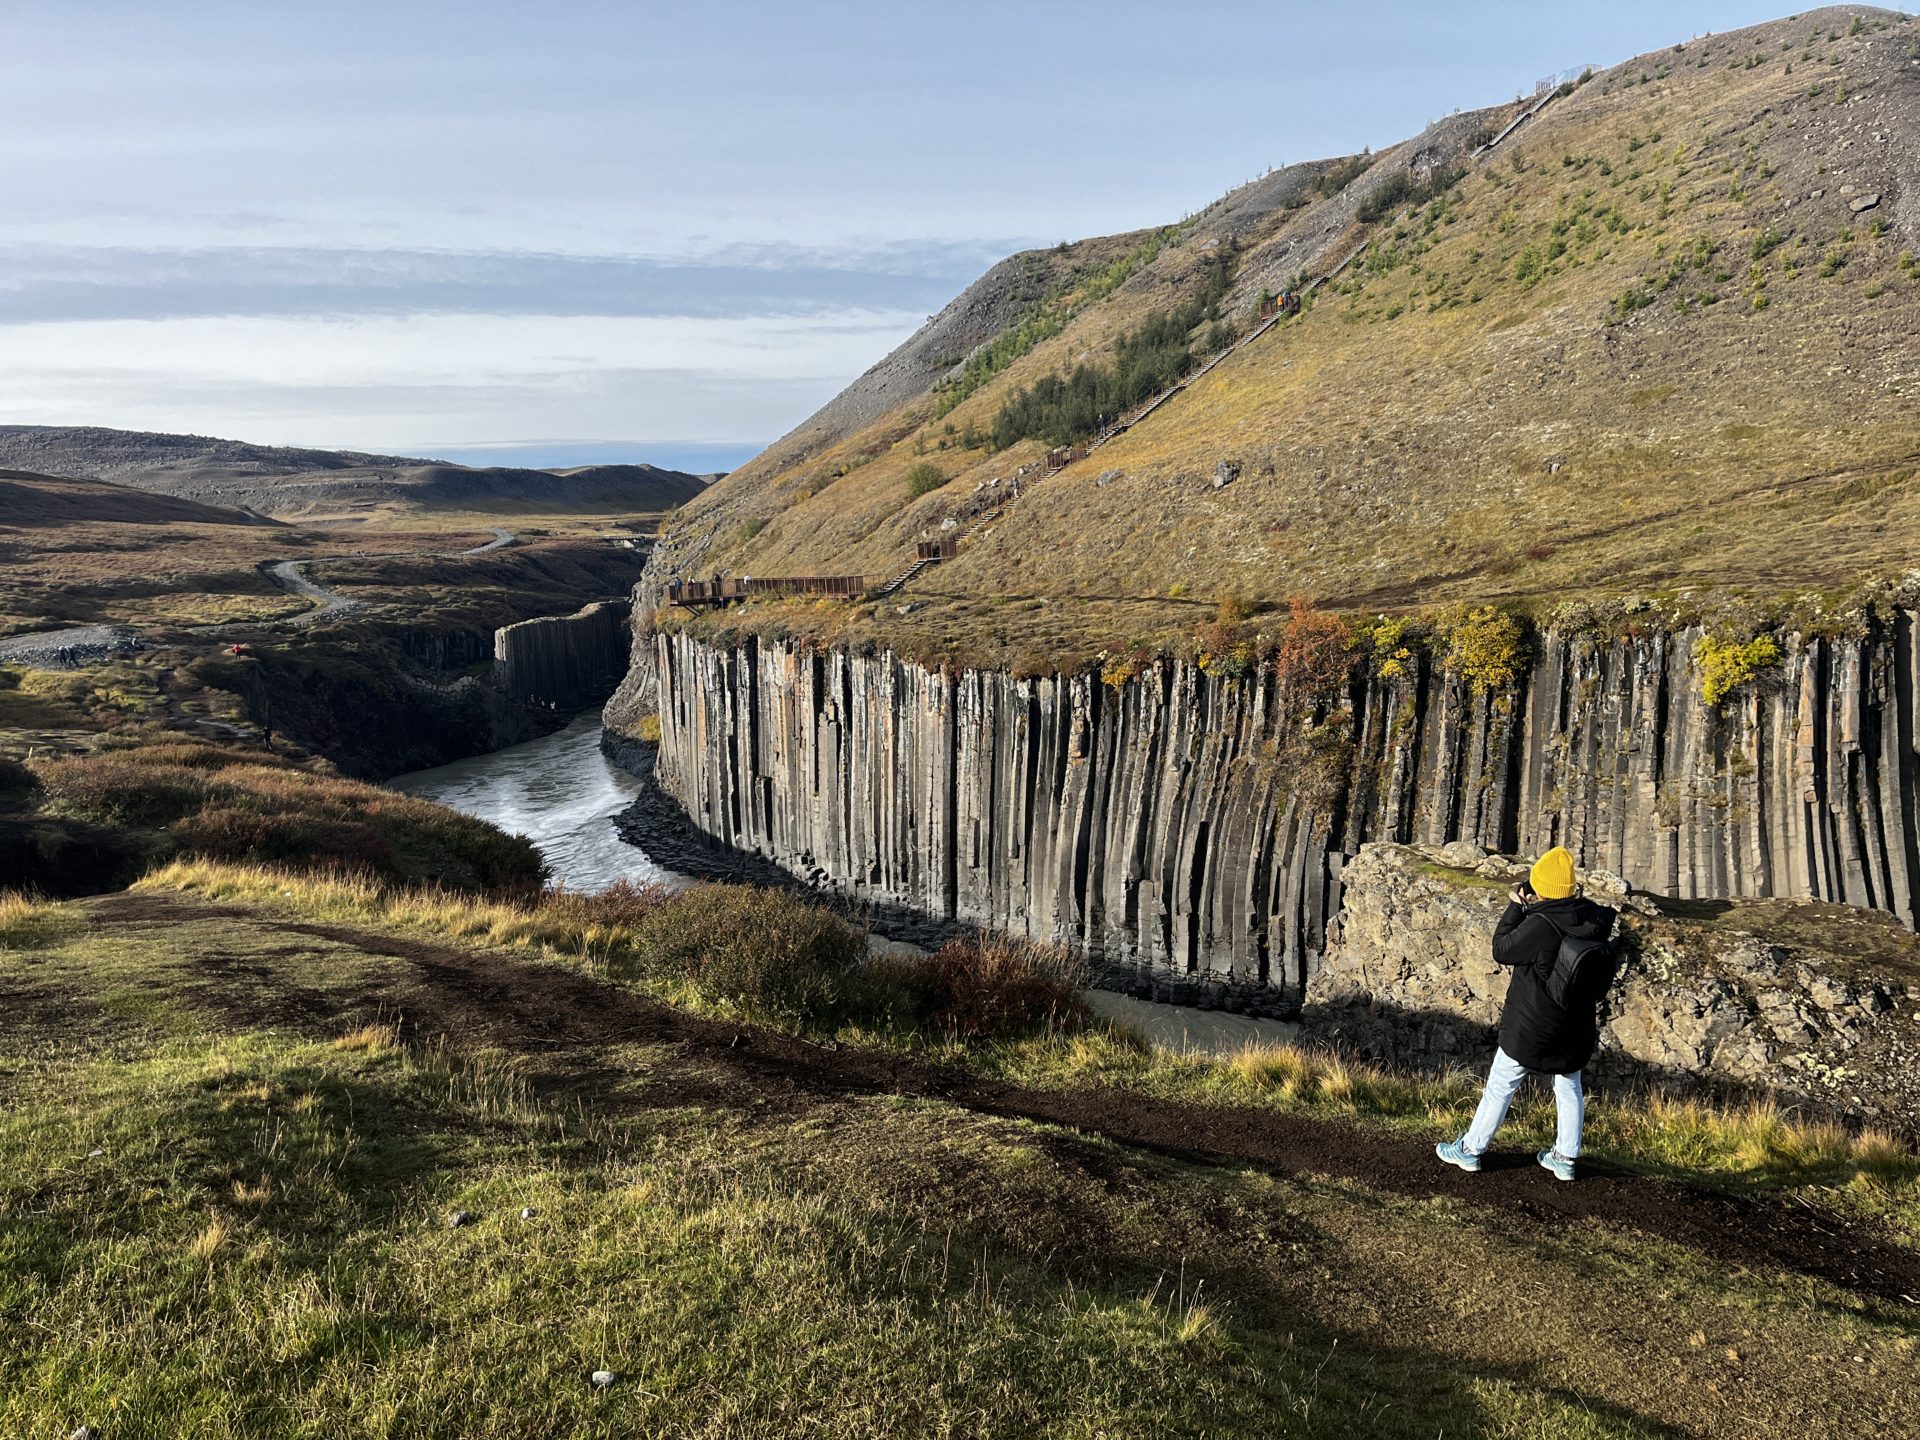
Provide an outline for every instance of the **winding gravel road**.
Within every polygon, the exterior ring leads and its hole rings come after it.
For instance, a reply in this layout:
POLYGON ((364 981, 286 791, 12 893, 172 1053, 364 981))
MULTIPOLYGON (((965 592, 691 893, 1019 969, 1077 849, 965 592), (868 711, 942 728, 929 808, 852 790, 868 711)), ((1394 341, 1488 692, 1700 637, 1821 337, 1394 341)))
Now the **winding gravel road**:
MULTIPOLYGON (((143 646, 132 630, 125 626, 91 625, 0 637, 0 663, 41 669, 70 670, 92 665, 115 655, 137 652, 143 646)), ((305 568, 322 560, 353 558, 341 556, 271 563, 262 569, 281 589, 315 602, 315 608, 284 621, 289 625, 306 626, 324 618, 336 618, 364 607, 364 603, 327 588, 311 578, 305 568)), ((493 538, 481 545, 455 552, 425 551, 407 553, 414 555, 472 556, 493 552, 515 543, 518 537, 512 530, 491 526, 493 538)), ((230 625, 196 627, 200 633, 216 635, 235 628, 230 625)))
MULTIPOLYGON (((285 590, 316 602, 316 608, 288 619, 285 623, 301 626, 310 625, 324 618, 337 618, 363 607, 364 602, 352 599, 326 587, 311 578, 306 567, 328 560, 355 558, 347 555, 277 562, 264 567, 265 573, 285 590)), ((458 557, 486 554, 513 544, 518 538, 514 531, 491 526, 493 539, 478 546, 455 552, 427 551, 406 553, 412 556, 435 555, 458 557)))

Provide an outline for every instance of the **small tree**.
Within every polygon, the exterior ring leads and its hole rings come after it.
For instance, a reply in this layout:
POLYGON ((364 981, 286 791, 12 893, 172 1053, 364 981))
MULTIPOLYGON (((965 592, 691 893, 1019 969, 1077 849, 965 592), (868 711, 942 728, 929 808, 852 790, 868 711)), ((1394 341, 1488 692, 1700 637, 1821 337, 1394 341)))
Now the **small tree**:
POLYGON ((1449 669, 1468 680, 1478 694, 1507 689, 1514 684, 1528 659, 1525 631, 1518 617, 1491 606, 1470 607, 1460 606, 1442 618, 1440 627, 1446 642, 1446 662, 1449 669))
POLYGON ((1778 665, 1783 655, 1778 644, 1770 635, 1762 634, 1745 641, 1703 636, 1694 649, 1694 658, 1701 674, 1702 699, 1710 706, 1718 708, 1737 690, 1752 683, 1761 671, 1778 665))
POLYGON ((918 498, 945 485, 950 478, 931 460, 921 460, 912 465, 906 472, 905 479, 910 498, 918 498))
POLYGON ((1303 696, 1316 700, 1334 699, 1347 683, 1352 663, 1352 638, 1344 621, 1339 616, 1317 610, 1310 599, 1299 594, 1289 597, 1290 618, 1277 652, 1276 665, 1281 678, 1298 689, 1303 696))

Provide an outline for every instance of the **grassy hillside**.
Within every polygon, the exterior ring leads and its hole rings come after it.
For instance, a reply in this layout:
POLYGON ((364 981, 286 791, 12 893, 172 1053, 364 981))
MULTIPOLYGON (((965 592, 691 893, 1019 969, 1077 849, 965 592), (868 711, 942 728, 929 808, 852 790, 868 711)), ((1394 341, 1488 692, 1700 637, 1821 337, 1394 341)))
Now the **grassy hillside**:
MULTIPOLYGON (((155 495, 100 481, 0 471, 0 635, 88 623, 203 624, 237 620, 272 620, 300 612, 308 603, 287 595, 261 571, 267 563, 312 557, 322 540, 310 532, 177 497, 155 495)), ((418 547, 415 537, 365 536, 355 540, 372 550, 418 547)))
MULTIPOLYGON (((1920 509, 1920 331, 1920 22, 1891 11, 1841 6, 1652 53, 1579 82, 1492 151, 1474 153, 1515 107, 1455 116, 1392 151, 1278 171, 1168 230, 1019 261, 1055 276, 973 359, 921 365, 919 387, 870 420, 858 413, 871 379, 676 516, 664 564, 688 572, 898 574, 923 536, 965 535, 960 560, 925 574, 883 610, 861 616, 786 614, 786 624, 874 632, 923 650, 958 644, 1002 660, 1025 646, 1120 648, 1193 624, 1187 601, 1239 592, 1261 602, 1299 591, 1335 607, 1387 609, 1473 597, 1550 609, 1570 597, 1752 595, 1770 604, 1907 573, 1920 509), (973 526, 1048 441, 994 442, 1019 392, 1106 367, 1149 321, 1203 301, 1211 273, 1230 272, 1224 296, 1200 308, 1186 345, 1198 362, 1252 327, 1262 294, 1327 272, 1364 242, 1364 254, 1287 318, 1123 435, 1051 478, 1029 473, 1019 501, 987 529, 973 526)), ((944 316, 882 368, 893 374, 947 321, 944 316)))
MULTIPOLYGON (((1433 1133, 1458 1122, 1464 1087, 1419 1089, 1278 1051, 1230 1068, 1156 1062, 1200 1107, 1086 1087, 1138 1049, 1094 1032, 912 1054, 849 1033, 837 1044, 661 1003, 640 980, 593 976, 531 947, 456 940, 284 878, 269 887, 203 870, 71 906, 0 905, 0 1304, 0 1424, 9 1434, 196 1435, 948 1435, 1420 1437, 1833 1436, 1906 1433, 1920 1416, 1909 1309, 1819 1275, 1808 1257, 1835 1244, 1911 1269, 1913 1252, 1830 1209, 1853 1165, 1841 1158, 1787 1180, 1792 1198, 1742 1202, 1615 1171, 1567 1188, 1527 1164, 1468 1178, 1421 1159, 1433 1133), (1203 1133, 1259 1136, 1278 1128, 1295 1141, 1282 1162, 1196 1157, 1203 1133), (1701 1251, 1671 1237, 1669 1215, 1734 1215, 1747 1249, 1701 1251), (1389 1094, 1408 1104, 1408 1139, 1369 1115, 1389 1094), (1180 1144, 1146 1141, 1126 1127, 1185 1121, 1180 1144), (1634 1193, 1656 1200, 1639 1221, 1603 1216, 1634 1193)), ((1851 1190, 1907 1195, 1912 1162, 1882 1154, 1851 1190)), ((1516 1148, 1546 1123, 1537 1106, 1522 1117, 1516 1148)))

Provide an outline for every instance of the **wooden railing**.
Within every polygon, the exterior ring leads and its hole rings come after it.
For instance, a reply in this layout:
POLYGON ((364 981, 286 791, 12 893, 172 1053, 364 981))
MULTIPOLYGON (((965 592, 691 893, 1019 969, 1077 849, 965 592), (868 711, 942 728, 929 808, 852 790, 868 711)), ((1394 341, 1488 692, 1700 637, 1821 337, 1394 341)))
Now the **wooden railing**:
POLYGON ((665 589, 668 603, 686 606, 719 605, 764 596, 818 595, 852 597, 866 593, 866 581, 864 576, 808 576, 804 577, 721 577, 708 581, 670 581, 665 589))

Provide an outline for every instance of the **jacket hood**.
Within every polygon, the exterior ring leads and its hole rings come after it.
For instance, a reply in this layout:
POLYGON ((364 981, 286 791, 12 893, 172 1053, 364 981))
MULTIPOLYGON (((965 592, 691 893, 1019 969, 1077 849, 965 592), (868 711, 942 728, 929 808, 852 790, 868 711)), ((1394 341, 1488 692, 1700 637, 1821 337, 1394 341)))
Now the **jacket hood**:
POLYGON ((1617 914, 1614 910, 1577 895, 1562 899, 1541 901, 1527 907, 1528 913, 1544 916, 1566 938, 1603 940, 1609 938, 1617 914))

